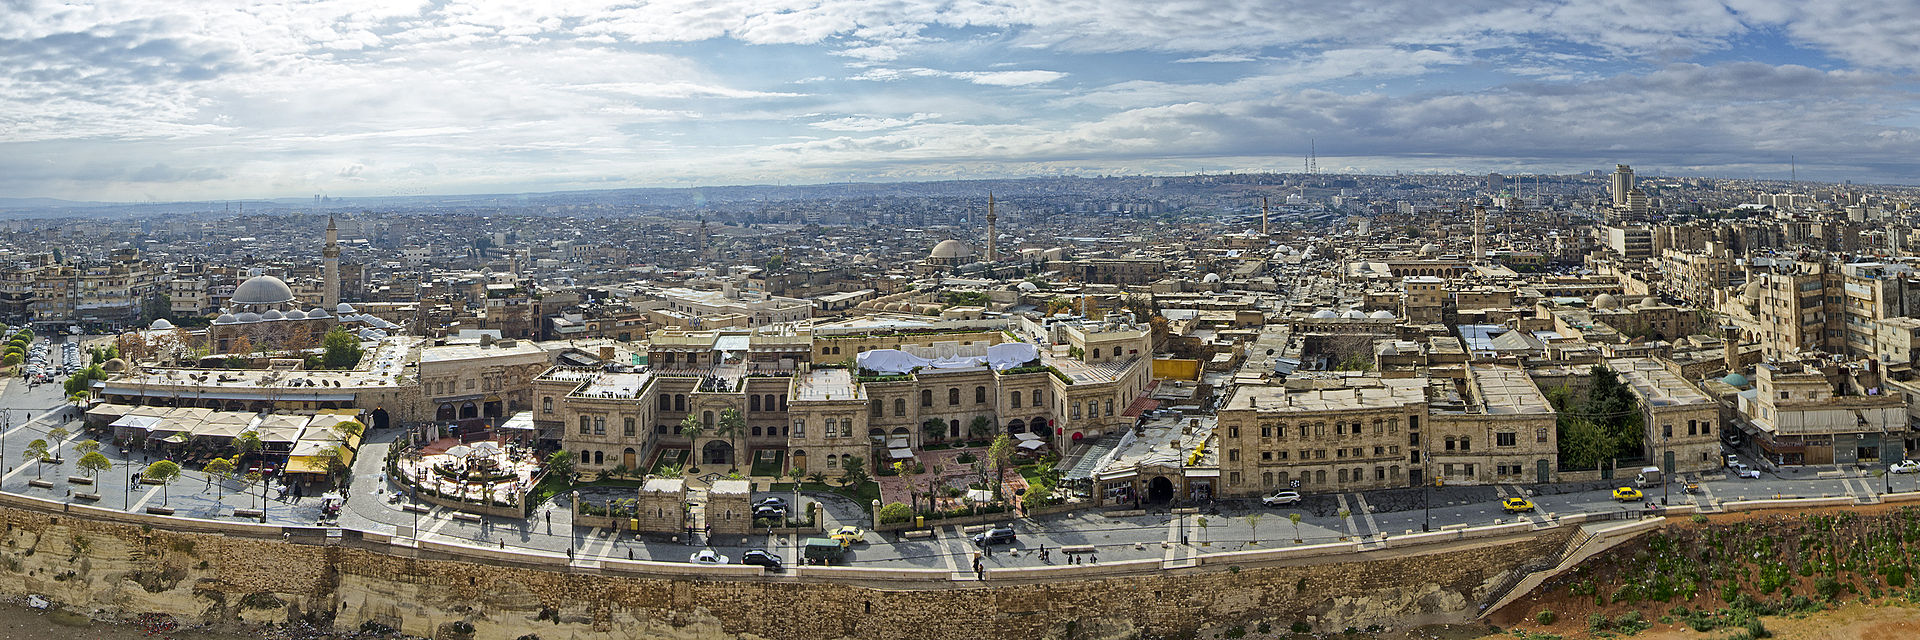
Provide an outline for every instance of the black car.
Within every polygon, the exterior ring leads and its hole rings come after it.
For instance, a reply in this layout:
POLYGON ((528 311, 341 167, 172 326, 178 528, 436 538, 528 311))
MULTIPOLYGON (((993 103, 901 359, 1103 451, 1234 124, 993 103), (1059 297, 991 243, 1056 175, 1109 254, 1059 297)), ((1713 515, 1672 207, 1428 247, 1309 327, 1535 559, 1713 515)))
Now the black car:
POLYGON ((1016 538, 1013 528, 1009 525, 1001 525, 973 536, 973 542, 979 546, 985 546, 999 544, 1012 544, 1016 538))
POLYGON ((787 511, 784 506, 762 506, 754 509, 753 514, 753 518, 757 520, 762 519, 778 519, 785 518, 787 511))
POLYGON ((787 503, 783 498, 777 497, 768 497, 755 502, 752 506, 757 509, 764 507, 776 507, 782 509, 787 509, 787 503))
POLYGON ((782 561, 780 556, 763 550, 748 550, 741 556, 740 563, 744 565, 758 565, 770 571, 782 571, 782 561))

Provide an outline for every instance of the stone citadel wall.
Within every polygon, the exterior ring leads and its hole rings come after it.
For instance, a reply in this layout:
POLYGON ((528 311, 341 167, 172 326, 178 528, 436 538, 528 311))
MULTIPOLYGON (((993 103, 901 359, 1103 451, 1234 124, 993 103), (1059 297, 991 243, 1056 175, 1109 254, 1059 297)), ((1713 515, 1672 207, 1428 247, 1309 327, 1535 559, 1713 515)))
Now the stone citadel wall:
POLYGON ((507 564, 484 564, 359 538, 253 537, 162 529, 176 520, 156 517, 154 527, 0 505, 0 595, 41 594, 77 610, 122 615, 157 611, 211 623, 303 620, 350 630, 370 620, 413 634, 445 638, 775 638, 801 640, 844 638, 923 638, 936 629, 977 638, 1086 638, 1191 635, 1199 629, 1270 621, 1277 629, 1304 620, 1321 629, 1468 620, 1512 569, 1536 558, 1558 554, 1572 536, 1570 526, 1526 536, 1287 560, 1267 566, 1207 566, 1123 577, 1017 582, 971 582, 929 581, 923 589, 863 585, 856 580, 677 578, 507 564), (455 633, 457 620, 472 624, 472 636, 455 633))

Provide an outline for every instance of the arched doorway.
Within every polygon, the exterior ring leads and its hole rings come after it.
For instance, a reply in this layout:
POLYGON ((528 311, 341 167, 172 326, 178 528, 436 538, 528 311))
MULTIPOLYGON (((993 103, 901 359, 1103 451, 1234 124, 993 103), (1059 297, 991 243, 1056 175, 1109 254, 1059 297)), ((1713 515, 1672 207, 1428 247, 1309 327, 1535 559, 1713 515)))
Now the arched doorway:
POLYGON ((461 404, 459 411, 459 419, 470 419, 478 417, 478 408, 473 402, 469 401, 461 404))
POLYGON ((632 448, 625 448, 622 457, 622 465, 628 469, 635 469, 637 466, 637 452, 632 448))
POLYGON ((803 470, 807 469, 807 454, 805 450, 801 449, 795 449, 791 455, 792 459, 790 464, 790 468, 803 470))
POLYGON ((1150 503, 1168 502, 1173 497, 1174 489, 1172 482, 1164 476, 1152 478, 1148 485, 1147 498, 1150 503))
POLYGON ((701 449, 701 465, 720 465, 731 464, 732 448, 730 444, 723 440, 712 440, 701 449))
POLYGON ((1007 428, 1008 435, 1014 435, 1026 432, 1026 425, 1024 421, 1020 419, 1014 419, 1008 423, 1007 428))
POLYGON ((438 408, 436 415, 436 420, 441 421, 449 421, 454 420, 456 415, 454 406, 449 403, 442 403, 438 408))
POLYGON ((486 418, 491 419, 502 418, 504 411, 503 401, 497 397, 491 397, 484 402, 483 409, 483 413, 486 418))
POLYGON ((1035 417, 1029 421, 1029 428, 1035 433, 1043 435, 1052 435, 1053 433, 1049 428, 1049 421, 1044 417, 1035 417))

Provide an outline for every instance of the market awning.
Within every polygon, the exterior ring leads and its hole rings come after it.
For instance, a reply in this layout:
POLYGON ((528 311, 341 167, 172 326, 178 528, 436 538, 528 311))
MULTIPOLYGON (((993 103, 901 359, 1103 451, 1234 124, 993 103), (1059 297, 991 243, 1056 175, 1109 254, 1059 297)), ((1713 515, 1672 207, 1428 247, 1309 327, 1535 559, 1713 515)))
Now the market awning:
POLYGON ((910 449, 902 448, 890 449, 890 455, 892 459, 900 460, 913 458, 913 455, 910 449))

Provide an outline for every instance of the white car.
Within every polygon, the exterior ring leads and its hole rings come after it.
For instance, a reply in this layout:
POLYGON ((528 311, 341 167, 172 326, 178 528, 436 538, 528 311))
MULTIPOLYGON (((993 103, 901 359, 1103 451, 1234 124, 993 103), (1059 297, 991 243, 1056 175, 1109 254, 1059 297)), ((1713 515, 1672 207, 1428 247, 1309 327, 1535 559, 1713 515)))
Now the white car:
POLYGON ((1756 479, 1760 477, 1760 471, 1754 468, 1741 466, 1741 467, 1736 469, 1737 477, 1742 478, 1756 479))
POLYGON ((691 555, 690 562, 697 564, 720 565, 728 564, 729 560, 726 556, 722 555, 711 549, 704 549, 691 555))
POLYGON ((1906 460, 1894 464, 1889 467, 1889 473, 1901 474, 1920 472, 1920 461, 1912 460, 1906 460))
POLYGON ((1264 497, 1263 496, 1262 501, 1266 506, 1280 506, 1294 504, 1300 502, 1302 498, 1298 492, 1289 490, 1283 490, 1264 497))

